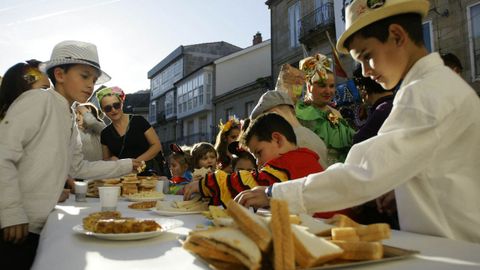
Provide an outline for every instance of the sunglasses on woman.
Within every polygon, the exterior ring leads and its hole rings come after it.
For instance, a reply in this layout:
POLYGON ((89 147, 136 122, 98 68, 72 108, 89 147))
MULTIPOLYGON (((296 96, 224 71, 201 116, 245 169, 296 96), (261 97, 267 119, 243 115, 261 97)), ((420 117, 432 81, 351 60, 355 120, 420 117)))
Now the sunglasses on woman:
POLYGON ((102 110, 106 113, 108 113, 112 111, 113 109, 118 110, 121 108, 121 104, 120 102, 116 102, 110 105, 106 105, 102 110))

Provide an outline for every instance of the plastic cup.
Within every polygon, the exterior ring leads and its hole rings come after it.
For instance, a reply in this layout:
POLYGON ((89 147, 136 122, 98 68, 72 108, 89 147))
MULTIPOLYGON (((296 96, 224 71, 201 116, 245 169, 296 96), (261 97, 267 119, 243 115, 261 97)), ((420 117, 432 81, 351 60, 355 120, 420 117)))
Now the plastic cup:
POLYGON ((86 196, 87 188, 88 186, 86 182, 75 181, 75 201, 80 202, 86 202, 86 196))
POLYGON ((117 206, 118 200, 118 198, 120 194, 120 189, 119 185, 114 187, 98 187, 101 207, 101 211, 115 211, 117 206))
POLYGON ((164 189, 165 181, 163 180, 158 180, 156 184, 156 190, 157 192, 161 192, 164 193, 164 189))

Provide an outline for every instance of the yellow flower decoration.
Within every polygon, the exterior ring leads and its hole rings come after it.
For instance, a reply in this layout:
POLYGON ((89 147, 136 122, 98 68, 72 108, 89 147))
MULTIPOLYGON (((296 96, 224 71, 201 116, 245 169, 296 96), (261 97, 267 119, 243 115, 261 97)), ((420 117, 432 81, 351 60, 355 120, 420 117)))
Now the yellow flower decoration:
POLYGON ((23 75, 23 79, 29 84, 32 84, 39 80, 40 80, 43 75, 42 74, 37 68, 29 67, 28 67, 24 76, 23 75))
POLYGON ((234 115, 233 117, 229 117, 231 118, 224 124, 223 125, 222 120, 220 120, 219 129, 220 129, 222 134, 227 132, 233 127, 240 127, 240 122, 234 115))
POLYGON ((335 114, 331 112, 327 115, 329 116, 327 117, 330 122, 331 123, 335 125, 337 125, 339 122, 339 117, 335 114))
POLYGON ((332 63, 331 59, 322 54, 315 54, 314 56, 305 58, 300 61, 299 66, 301 70, 305 73, 305 78, 307 83, 313 84, 316 82, 322 83, 326 81, 328 77, 327 71, 332 72, 331 67, 332 63))

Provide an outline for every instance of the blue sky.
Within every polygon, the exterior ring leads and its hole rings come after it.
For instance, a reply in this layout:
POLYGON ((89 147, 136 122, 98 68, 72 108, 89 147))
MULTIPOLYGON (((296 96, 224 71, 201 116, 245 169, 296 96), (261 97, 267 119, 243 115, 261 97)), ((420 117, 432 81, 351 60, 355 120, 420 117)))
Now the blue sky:
POLYGON ((270 14, 264 0, 81 0, 37 0, 0 0, 0 72, 2 76, 10 66, 22 61, 34 58, 43 61, 48 60, 55 43, 69 39, 87 41, 96 44, 99 52, 101 66, 113 79, 106 84, 110 86, 117 85, 129 93, 149 88, 147 72, 178 46, 217 41, 225 41, 243 48, 250 46, 254 35, 257 31, 261 32, 264 40, 270 39, 270 14))

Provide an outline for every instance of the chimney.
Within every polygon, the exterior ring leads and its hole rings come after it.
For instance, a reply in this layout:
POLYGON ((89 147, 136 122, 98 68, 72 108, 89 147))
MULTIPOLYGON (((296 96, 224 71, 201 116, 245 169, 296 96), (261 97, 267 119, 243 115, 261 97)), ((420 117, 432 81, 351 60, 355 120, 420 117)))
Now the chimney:
POLYGON ((257 32, 253 37, 253 45, 256 45, 262 42, 262 36, 260 32, 257 32))

